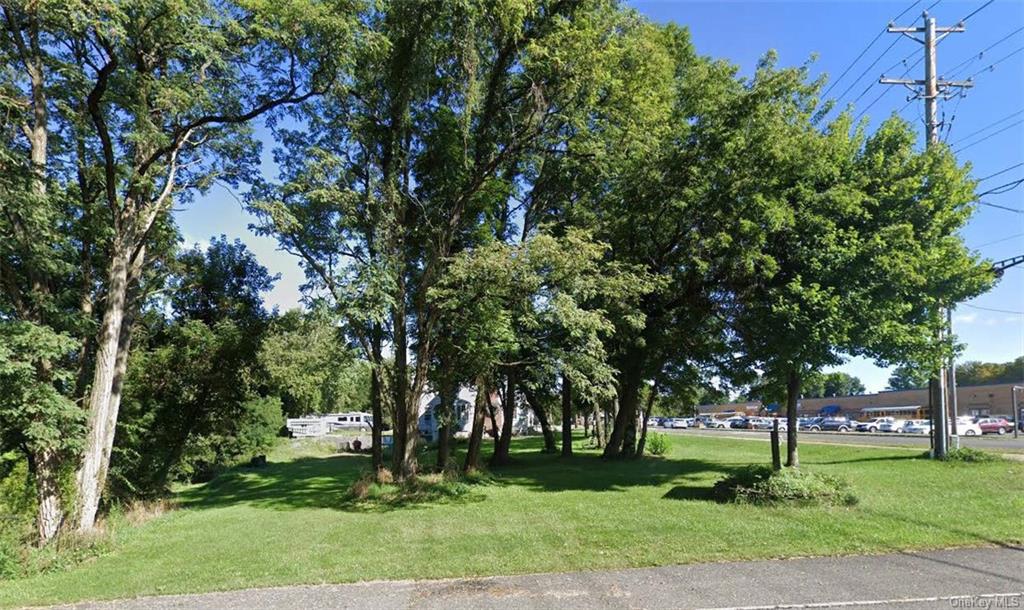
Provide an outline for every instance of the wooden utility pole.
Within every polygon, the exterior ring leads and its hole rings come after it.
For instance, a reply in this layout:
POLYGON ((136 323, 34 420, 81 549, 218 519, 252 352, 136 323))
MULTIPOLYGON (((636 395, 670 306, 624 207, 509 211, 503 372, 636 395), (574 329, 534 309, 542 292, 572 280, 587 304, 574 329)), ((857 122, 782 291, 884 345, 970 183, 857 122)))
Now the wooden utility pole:
MULTIPOLYGON (((925 11, 922 16, 925 25, 916 27, 897 27, 891 23, 887 32, 902 34, 923 45, 925 70, 924 79, 894 79, 883 76, 879 79, 880 84, 903 85, 912 91, 912 99, 925 99, 926 146, 930 147, 939 142, 938 102, 940 97, 948 100, 952 95, 949 90, 972 87, 972 81, 949 81, 938 78, 936 52, 937 43, 950 34, 965 31, 964 23, 948 27, 937 27, 934 18, 925 11), (924 34, 923 40, 912 34, 924 34)), ((929 397, 932 427, 934 457, 940 459, 945 457, 948 447, 949 424, 947 409, 947 369, 941 365, 937 376, 929 380, 929 397)), ((940 340, 945 337, 948 328, 938 336, 940 340)), ((940 311, 944 324, 946 316, 940 311)))

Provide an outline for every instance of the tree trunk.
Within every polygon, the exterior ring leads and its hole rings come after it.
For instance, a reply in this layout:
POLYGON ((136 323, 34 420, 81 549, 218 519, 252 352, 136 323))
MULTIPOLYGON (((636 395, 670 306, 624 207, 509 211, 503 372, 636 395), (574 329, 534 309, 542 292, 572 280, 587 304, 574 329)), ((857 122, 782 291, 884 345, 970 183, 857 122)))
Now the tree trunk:
POLYGON ((527 402, 538 419, 541 427, 545 445, 542 453, 553 453, 557 452, 557 447, 553 431, 543 405, 538 399, 535 392, 524 386, 524 392, 527 402))
POLYGON ((450 382, 446 381, 441 384, 439 395, 439 403, 434 414, 437 419, 438 440, 436 469, 442 473, 447 467, 450 457, 451 447, 452 423, 454 416, 455 389, 450 382))
POLYGON ((572 402, 572 392, 570 379, 563 372, 562 379, 561 396, 562 418, 562 439, 561 456, 565 458, 572 457, 573 453, 572 442, 572 425, 573 421, 572 402))
POLYGON ((410 405, 409 386, 407 321, 405 301, 406 295, 404 275, 400 274, 398 280, 398 287, 395 306, 392 315, 395 368, 393 388, 393 396, 396 420, 394 425, 393 464, 394 475, 401 480, 415 475, 417 468, 415 449, 417 429, 417 405, 410 405))
POLYGON ((637 448, 635 457, 642 457, 645 448, 648 426, 648 422, 658 391, 656 383, 651 389, 644 411, 641 413, 642 423, 641 433, 637 448))
POLYGON ((789 371, 787 378, 787 454, 786 467, 799 468, 799 461, 797 441, 798 424, 797 419, 797 405, 799 397, 800 387, 800 377, 796 370, 794 369, 789 371))
POLYGON ((113 439, 113 431, 107 427, 116 422, 119 399, 115 402, 115 391, 119 391, 118 368, 121 339, 127 301, 130 258, 130 248, 124 244, 116 244, 112 255, 107 284, 108 288, 97 348, 93 382, 90 396, 84 454, 77 475, 77 503, 78 531, 88 531, 94 526, 109 463, 110 447, 106 442, 113 439))
POLYGON ((639 371, 635 369, 628 369, 620 376, 619 407, 616 415, 613 429, 603 453, 604 458, 629 458, 636 454, 636 422, 639 399, 640 379, 639 371))
POLYGON ((380 379, 380 369, 382 365, 381 330, 379 324, 374 323, 371 332, 371 340, 372 360, 370 398, 372 422, 371 433, 371 441, 372 467, 375 473, 384 467, 382 439, 383 423, 382 390, 380 379))
POLYGON ((39 546, 43 546, 55 537, 63 524, 64 516, 61 500, 59 478, 59 456, 51 450, 44 450, 36 453, 30 461, 32 467, 36 490, 37 500, 37 533, 39 546))
POLYGON ((583 435, 584 439, 590 438, 590 421, 591 417, 589 412, 584 411, 583 416, 583 435))
POLYGON ((477 394, 474 405, 473 420, 467 451, 466 459, 463 467, 464 473, 479 469, 479 460, 485 420, 485 409, 489 402, 488 389, 482 377, 477 379, 477 394))
POLYGON ((506 390, 502 406, 503 419, 494 454, 491 461, 492 466, 506 465, 510 460, 510 448, 515 412, 515 399, 517 388, 516 371, 515 367, 509 367, 506 378, 506 390))

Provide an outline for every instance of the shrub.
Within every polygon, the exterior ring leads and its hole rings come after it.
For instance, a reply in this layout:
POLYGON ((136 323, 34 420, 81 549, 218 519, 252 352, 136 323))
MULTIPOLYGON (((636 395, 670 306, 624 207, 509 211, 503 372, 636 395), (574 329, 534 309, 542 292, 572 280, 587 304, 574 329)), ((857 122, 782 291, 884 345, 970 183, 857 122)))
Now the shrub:
POLYGON ((943 460, 947 462, 956 463, 979 463, 999 461, 1003 458, 995 454, 969 447, 960 447, 960 448, 949 450, 943 460))
POLYGON ((825 505, 840 505, 849 506, 857 503, 857 499, 844 479, 837 477, 809 471, 789 468, 776 471, 766 465, 752 465, 722 479, 715 484, 713 494, 718 501, 747 503, 768 505, 775 504, 792 504, 802 506, 825 505))
POLYGON ((376 473, 366 472, 350 486, 344 502, 351 508, 368 510, 379 509, 391 509, 420 504, 441 503, 471 499, 471 484, 478 481, 478 477, 465 477, 454 471, 418 475, 401 481, 394 481, 389 470, 380 468, 376 473))
POLYGON ((667 435, 659 433, 649 433, 646 442, 647 449, 652 455, 659 456, 663 455, 667 452, 668 446, 668 442, 667 435))

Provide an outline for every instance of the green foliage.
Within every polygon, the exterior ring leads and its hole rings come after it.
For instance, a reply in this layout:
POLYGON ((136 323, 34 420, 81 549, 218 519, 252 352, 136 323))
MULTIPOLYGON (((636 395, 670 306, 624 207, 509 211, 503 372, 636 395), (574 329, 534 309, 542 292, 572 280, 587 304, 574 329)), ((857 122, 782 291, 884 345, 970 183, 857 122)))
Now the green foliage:
POLYGON ((954 463, 979 463, 1003 461, 1003 458, 997 454, 987 451, 977 449, 971 447, 963 446, 958 448, 949 450, 943 459, 944 461, 954 463))
POLYGON ((347 346, 343 332, 332 316, 320 308, 308 313, 293 309, 273 321, 260 349, 258 362, 266 372, 273 392, 281 396, 285 411, 291 416, 340 411, 369 411, 370 387, 370 363, 356 357, 356 352, 347 346))
POLYGON ((646 448, 650 454, 657 456, 664 455, 667 451, 669 446, 667 435, 655 432, 648 432, 646 439, 646 448))
POLYGON ((792 468, 786 468, 776 471, 766 465, 752 465, 743 468, 714 483, 714 497, 720 501, 771 505, 780 504, 790 504, 800 506, 826 505, 849 506, 857 504, 858 500, 845 480, 836 476, 792 468))
POLYGON ((865 388, 860 379, 843 372, 822 373, 818 372, 809 375, 802 381, 802 396, 808 398, 814 398, 859 395, 864 393, 865 388))
POLYGON ((23 571, 26 551, 25 544, 30 538, 35 514, 34 493, 28 474, 27 460, 16 452, 12 451, 7 453, 0 453, 0 581, 19 575, 23 571))
POLYGON ((0 318, 0 452, 15 447, 26 449, 30 454, 48 450, 63 452, 74 451, 81 439, 83 414, 69 397, 69 385, 72 380, 72 371, 62 365, 77 346, 76 342, 65 334, 55 332, 49 327, 25 321, 12 321, 0 318))
POLYGON ((241 243, 214 239, 205 251, 187 250, 169 267, 176 272, 170 278, 170 318, 157 308, 149 309, 136 326, 135 352, 130 360, 111 468, 112 490, 119 499, 164 495, 173 481, 206 480, 219 470, 262 451, 283 424, 280 399, 261 397, 264 375, 256 358, 269 322, 260 295, 271 287, 272 278, 241 243))
POLYGON ((889 378, 887 389, 896 391, 901 390, 922 389, 927 387, 929 374, 918 367, 910 365, 900 365, 893 370, 889 378))

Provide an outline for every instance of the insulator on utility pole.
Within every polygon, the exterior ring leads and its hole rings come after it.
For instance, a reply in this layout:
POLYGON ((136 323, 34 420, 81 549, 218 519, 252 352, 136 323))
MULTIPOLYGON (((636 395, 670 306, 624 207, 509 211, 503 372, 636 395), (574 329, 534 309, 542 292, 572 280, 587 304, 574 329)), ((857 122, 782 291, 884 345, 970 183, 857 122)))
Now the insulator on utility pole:
MULTIPOLYGON (((950 89, 964 89, 974 86, 972 81, 949 81, 938 78, 936 51, 937 43, 950 34, 966 31, 963 23, 947 27, 936 27, 935 19, 925 11, 923 15, 924 26, 910 27, 897 27, 890 24, 886 31, 904 35, 923 45, 925 70, 924 79, 893 79, 883 76, 879 79, 880 84, 902 85, 911 90, 915 98, 925 100, 926 146, 931 147, 939 142, 938 100, 940 96, 945 96, 950 89), (924 40, 913 35, 924 33, 924 40)), ((955 398, 955 373, 942 364, 937 376, 929 380, 929 398, 932 423, 933 453, 936 458, 943 458, 947 453, 950 429, 947 407, 947 378, 951 383, 950 391, 955 398)), ((946 324, 945 332, 940 332, 939 339, 951 332, 949 317, 939 310, 940 319, 946 324)))

